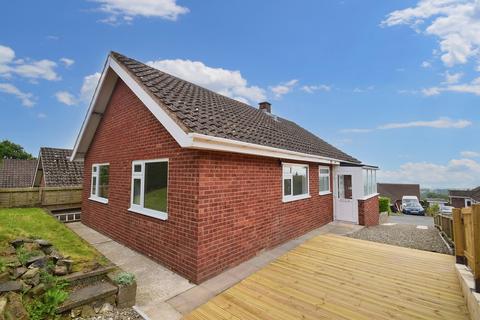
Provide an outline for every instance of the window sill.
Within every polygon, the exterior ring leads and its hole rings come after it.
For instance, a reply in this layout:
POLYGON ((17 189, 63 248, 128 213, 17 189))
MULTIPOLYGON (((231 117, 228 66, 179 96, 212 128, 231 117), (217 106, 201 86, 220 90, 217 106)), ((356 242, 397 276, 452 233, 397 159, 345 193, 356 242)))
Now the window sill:
POLYGON ((105 204, 108 204, 108 200, 107 198, 103 198, 95 196, 90 196, 88 199, 93 201, 105 204))
POLYGON ((367 200, 374 197, 379 195, 379 193, 373 193, 375 194, 371 194, 358 199, 359 200, 367 200))
POLYGON ((333 193, 330 191, 325 191, 323 192, 319 192, 319 195, 322 195, 320 196, 325 195, 329 195, 333 193))
POLYGON ((285 203, 300 200, 306 199, 312 197, 308 194, 304 195, 296 196, 287 197, 283 197, 282 202, 285 203))
POLYGON ((168 218, 168 214, 164 212, 157 211, 144 208, 139 208, 131 207, 127 210, 134 213, 140 214, 154 218, 161 220, 167 220, 168 218))

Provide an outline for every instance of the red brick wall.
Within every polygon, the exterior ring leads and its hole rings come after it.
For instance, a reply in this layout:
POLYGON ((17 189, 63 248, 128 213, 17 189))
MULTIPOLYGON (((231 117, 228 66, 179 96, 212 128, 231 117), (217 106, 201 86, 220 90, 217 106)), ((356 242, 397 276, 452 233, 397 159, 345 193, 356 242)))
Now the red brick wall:
POLYGON ((451 205, 456 208, 461 208, 465 207, 465 198, 451 198, 451 205))
POLYGON ((82 210, 82 222, 133 249, 146 254, 196 283, 203 281, 253 256, 260 250, 274 246, 303 234, 333 220, 333 195, 318 196, 318 164, 310 164, 310 198, 286 203, 282 203, 282 170, 281 161, 276 159, 218 152, 199 151, 182 149, 141 102, 120 80, 117 85, 85 159, 84 187, 82 210), (131 174, 131 161, 144 159, 169 158, 168 220, 164 221, 128 211, 130 204, 131 174), (89 200, 92 163, 110 163, 109 178, 109 204, 104 204, 89 200))
POLYGON ((378 196, 374 196, 366 200, 358 200, 358 204, 359 224, 366 226, 373 226, 379 224, 379 209, 378 196))
POLYGON ((195 279, 197 272, 197 225, 198 191, 198 151, 182 149, 150 112, 123 82, 119 81, 117 85, 85 159, 85 166, 82 211, 82 222, 131 248, 150 256, 154 259, 161 262, 180 274, 190 279, 195 279), (168 212, 168 220, 164 221, 128 211, 130 204, 131 172, 131 162, 135 160, 156 159, 159 158, 169 158, 168 212), (109 174, 109 204, 104 204, 89 200, 92 163, 110 163, 109 174))
POLYGON ((282 201, 282 169, 281 160, 277 159, 216 152, 202 152, 200 159, 199 196, 199 271, 198 280, 202 281, 253 256, 260 250, 274 246, 328 223, 333 220, 333 195, 318 196, 318 164, 310 164, 309 173, 310 192, 311 198, 284 203, 282 201))

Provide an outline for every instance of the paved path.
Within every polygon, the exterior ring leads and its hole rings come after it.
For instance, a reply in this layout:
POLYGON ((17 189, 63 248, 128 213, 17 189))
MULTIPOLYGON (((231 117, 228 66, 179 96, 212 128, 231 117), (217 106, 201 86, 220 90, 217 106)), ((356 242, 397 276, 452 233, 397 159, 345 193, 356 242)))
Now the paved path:
POLYGON ((137 302, 136 309, 148 319, 155 320, 176 320, 208 301, 213 297, 234 285, 262 268, 282 255, 308 240, 319 235, 328 233, 340 235, 350 234, 363 228, 362 226, 337 222, 333 222, 270 250, 266 250, 249 260, 235 267, 225 271, 221 274, 198 285, 192 284, 187 280, 148 258, 116 242, 81 223, 73 223, 67 224, 71 229, 95 247, 111 261, 126 271, 135 274, 137 281, 137 302))
POLYGON ((407 224, 421 225, 428 226, 433 226, 434 224, 433 217, 425 216, 403 215, 399 216, 390 216, 388 219, 388 223, 407 224))

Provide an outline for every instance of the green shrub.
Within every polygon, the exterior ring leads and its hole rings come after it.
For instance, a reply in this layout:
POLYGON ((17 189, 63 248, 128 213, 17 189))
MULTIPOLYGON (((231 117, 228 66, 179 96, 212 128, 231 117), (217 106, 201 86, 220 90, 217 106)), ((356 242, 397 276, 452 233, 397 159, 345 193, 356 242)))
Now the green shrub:
POLYGON ((130 285, 135 281, 135 277, 132 273, 126 272, 120 272, 120 273, 116 275, 114 279, 115 283, 121 286, 126 286, 130 285))
POLYGON ((27 309, 29 314, 29 319, 32 320, 57 319, 61 317, 55 313, 57 308, 67 299, 69 295, 65 288, 69 285, 67 281, 58 279, 57 277, 50 275, 46 272, 41 272, 41 281, 48 289, 41 297, 33 301, 31 304, 27 305, 27 309))
POLYGON ((434 216, 440 213, 440 208, 438 204, 433 204, 427 208, 426 212, 428 216, 434 216))
POLYGON ((379 211, 382 212, 389 212, 390 214, 390 199, 386 197, 379 197, 379 211))

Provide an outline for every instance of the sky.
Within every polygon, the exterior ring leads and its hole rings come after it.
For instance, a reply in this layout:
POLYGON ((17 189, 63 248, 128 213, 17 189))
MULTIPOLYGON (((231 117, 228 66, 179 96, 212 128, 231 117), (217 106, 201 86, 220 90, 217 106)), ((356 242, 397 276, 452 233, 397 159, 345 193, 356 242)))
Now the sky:
POLYGON ((28 152, 37 155, 40 146, 72 148, 77 136, 108 53, 113 50, 254 106, 264 100, 271 102, 273 113, 294 121, 325 140, 366 163, 379 166, 378 181, 383 182, 420 183, 422 187, 443 188, 468 188, 480 185, 480 0, 435 0, 411 1, 355 0, 333 1, 235 0, 229 1, 157 0, 23 1, 4 1, 0 15, 0 140, 8 139, 25 147, 28 152))

